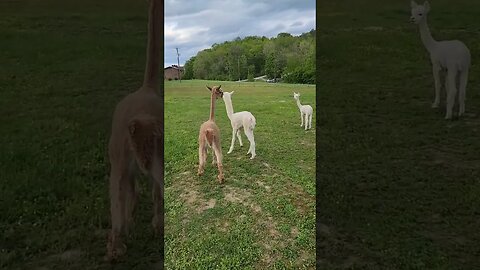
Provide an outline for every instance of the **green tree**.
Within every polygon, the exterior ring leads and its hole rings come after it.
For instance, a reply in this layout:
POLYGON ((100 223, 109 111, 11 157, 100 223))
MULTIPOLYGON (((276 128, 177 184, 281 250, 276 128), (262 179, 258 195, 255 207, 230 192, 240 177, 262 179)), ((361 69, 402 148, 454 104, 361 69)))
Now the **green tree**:
POLYGON ((243 38, 238 37, 233 40, 213 44, 211 48, 201 51, 194 57, 185 63, 185 79, 193 78, 200 79, 227 80, 250 79, 257 76, 266 75, 270 78, 283 78, 285 82, 298 83, 315 83, 315 40, 316 30, 311 30, 310 32, 304 33, 299 36, 293 36, 288 33, 280 33, 275 37, 271 38, 254 36, 250 36, 243 38))
POLYGON ((194 79, 194 64, 195 60, 196 56, 192 57, 188 60, 186 62, 184 66, 184 74, 183 79, 186 80, 194 79))
POLYGON ((254 65, 250 65, 248 68, 248 72, 247 79, 249 82, 253 82, 254 81, 254 77, 255 67, 254 65))

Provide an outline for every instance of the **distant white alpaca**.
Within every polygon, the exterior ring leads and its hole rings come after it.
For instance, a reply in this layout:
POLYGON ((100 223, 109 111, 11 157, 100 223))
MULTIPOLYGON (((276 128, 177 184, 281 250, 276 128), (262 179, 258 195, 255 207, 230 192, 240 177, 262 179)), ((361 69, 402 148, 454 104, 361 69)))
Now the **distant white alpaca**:
POLYGON ((470 52, 463 42, 457 40, 439 41, 434 40, 427 24, 427 15, 430 10, 430 6, 427 0, 423 5, 419 5, 415 2, 411 0, 411 21, 419 26, 422 42, 430 54, 433 69, 433 73, 435 84, 435 98, 431 108, 437 108, 440 103, 440 95, 441 85, 440 74, 442 70, 446 70, 447 74, 445 82, 445 87, 447 94, 447 103, 445 119, 451 119, 453 106, 454 106, 457 93, 456 79, 458 73, 459 79, 459 91, 458 95, 459 109, 459 116, 465 113, 465 103, 466 89, 471 58, 470 52))
POLYGON ((227 153, 229 154, 233 151, 235 140, 235 134, 238 138, 240 146, 243 146, 242 140, 241 138, 240 129, 243 128, 245 134, 250 142, 250 146, 247 154, 251 154, 251 160, 256 156, 255 149, 255 144, 253 131, 256 124, 256 120, 254 116, 249 112, 245 111, 234 113, 231 99, 231 95, 235 92, 233 91, 231 92, 223 92, 223 99, 226 107, 226 111, 229 118, 231 122, 232 128, 232 139, 230 148, 227 153))
POLYGON ((301 105, 299 98, 300 97, 300 93, 295 93, 295 91, 293 96, 296 101, 298 107, 300 111, 301 117, 301 128, 304 124, 304 116, 305 118, 305 130, 311 128, 311 125, 313 113, 313 108, 309 105, 301 105))

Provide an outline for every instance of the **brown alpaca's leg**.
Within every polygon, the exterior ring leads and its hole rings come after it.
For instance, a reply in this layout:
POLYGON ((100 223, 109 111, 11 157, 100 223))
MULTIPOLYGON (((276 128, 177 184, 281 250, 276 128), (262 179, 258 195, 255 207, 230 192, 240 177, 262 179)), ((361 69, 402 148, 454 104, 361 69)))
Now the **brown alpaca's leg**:
POLYGON ((216 159, 215 150, 214 152, 212 148, 212 165, 215 165, 216 163, 216 159))
POLYGON ((154 216, 152 221, 152 225, 157 235, 163 236, 164 222, 164 214, 163 216, 164 210, 164 183, 163 178, 164 174, 162 163, 163 165, 163 160, 159 155, 153 159, 153 162, 151 172, 150 172, 153 184, 153 189, 152 193, 154 210, 154 216))
POLYGON ((135 212, 138 200, 138 195, 137 184, 133 172, 133 165, 129 169, 128 176, 126 180, 124 185, 125 191, 125 197, 124 226, 123 231, 126 235, 128 233, 129 229, 134 222, 134 212, 135 212))
POLYGON ((222 160, 223 158, 221 150, 221 146, 219 140, 215 140, 212 145, 213 150, 217 159, 217 165, 219 173, 217 177, 220 183, 223 183, 224 181, 223 167, 222 160))
POLYGON ((126 248, 121 239, 121 234, 124 229, 125 215, 124 217, 125 205, 125 184, 131 181, 131 175, 128 169, 129 169, 128 163, 119 161, 111 160, 110 186, 109 190, 110 194, 111 220, 111 225, 112 227, 110 231, 107 246, 107 260, 113 260, 125 253, 126 248))
POLYGON ((199 176, 203 175, 204 171, 204 169, 207 157, 205 141, 201 141, 199 147, 199 163, 198 174, 199 176))

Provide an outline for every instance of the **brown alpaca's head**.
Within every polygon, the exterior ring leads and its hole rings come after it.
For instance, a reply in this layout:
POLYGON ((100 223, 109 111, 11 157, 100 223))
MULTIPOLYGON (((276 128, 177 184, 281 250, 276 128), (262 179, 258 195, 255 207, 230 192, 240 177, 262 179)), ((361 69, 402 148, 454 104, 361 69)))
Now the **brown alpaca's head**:
POLYGON ((212 93, 215 97, 215 99, 222 98, 223 96, 223 91, 221 89, 221 85, 217 86, 219 87, 216 86, 212 87, 206 86, 212 93))

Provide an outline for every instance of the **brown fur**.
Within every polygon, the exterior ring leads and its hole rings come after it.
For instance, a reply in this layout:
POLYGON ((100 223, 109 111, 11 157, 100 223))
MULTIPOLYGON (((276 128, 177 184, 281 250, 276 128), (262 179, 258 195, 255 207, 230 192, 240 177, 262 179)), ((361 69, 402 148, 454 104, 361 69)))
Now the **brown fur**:
POLYGON ((223 96, 223 92, 221 90, 221 86, 211 88, 207 86, 211 93, 210 119, 202 124, 200 128, 198 141, 199 143, 199 161, 198 176, 203 175, 206 162, 207 158, 207 151, 210 146, 213 150, 213 157, 212 164, 215 164, 215 156, 219 173, 217 177, 219 182, 222 183, 224 182, 223 166, 222 161, 223 157, 221 149, 220 137, 220 133, 219 129, 214 120, 215 100, 223 96))
POLYGON ((108 237, 106 258, 111 261, 125 253, 126 249, 121 237, 128 232, 128 228, 131 224, 138 199, 135 177, 135 169, 139 168, 145 174, 149 175, 153 183, 153 192, 154 214, 152 224, 156 232, 163 234, 163 164, 164 160, 163 151, 163 100, 159 93, 159 80, 161 43, 163 36, 163 0, 150 0, 148 32, 147 57, 144 81, 141 88, 127 96, 117 104, 112 121, 112 130, 109 145, 109 158, 111 167, 109 188, 111 208, 111 230, 108 237))

